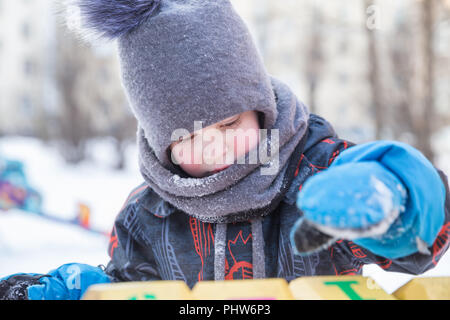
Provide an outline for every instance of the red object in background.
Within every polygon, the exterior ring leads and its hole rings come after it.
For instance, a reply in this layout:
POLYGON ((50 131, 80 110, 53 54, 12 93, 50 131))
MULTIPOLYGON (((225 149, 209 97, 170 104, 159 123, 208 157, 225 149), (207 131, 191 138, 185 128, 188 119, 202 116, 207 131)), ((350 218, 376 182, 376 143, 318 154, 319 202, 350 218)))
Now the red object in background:
POLYGON ((79 206, 78 219, 79 224, 83 227, 89 229, 90 227, 90 209, 86 204, 80 203, 77 205, 79 206))

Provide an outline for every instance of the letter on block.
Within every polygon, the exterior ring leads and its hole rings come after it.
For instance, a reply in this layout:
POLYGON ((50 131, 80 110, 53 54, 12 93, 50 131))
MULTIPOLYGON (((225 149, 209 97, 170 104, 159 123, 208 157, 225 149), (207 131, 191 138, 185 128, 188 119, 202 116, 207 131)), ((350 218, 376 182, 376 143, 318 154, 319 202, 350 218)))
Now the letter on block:
POLYGON ((393 296, 388 294, 383 290, 370 278, 359 276, 316 276, 314 277, 304 277, 298 278, 290 282, 289 286, 294 298, 298 300, 396 300, 393 296))
POLYGON ((192 293, 195 299, 216 300, 292 300, 293 298, 286 280, 279 278, 274 278, 272 279, 258 279, 238 280, 208 281, 198 282, 193 288, 192 293))
POLYGON ((84 300, 182 300, 193 299, 190 291, 184 281, 143 281, 141 282, 126 282, 107 284, 101 284, 90 286, 82 298, 84 300))
POLYGON ((430 277, 428 278, 425 277, 421 278, 415 278, 411 280, 403 286, 394 292, 393 295, 399 299, 404 300, 450 300, 450 277, 430 277))

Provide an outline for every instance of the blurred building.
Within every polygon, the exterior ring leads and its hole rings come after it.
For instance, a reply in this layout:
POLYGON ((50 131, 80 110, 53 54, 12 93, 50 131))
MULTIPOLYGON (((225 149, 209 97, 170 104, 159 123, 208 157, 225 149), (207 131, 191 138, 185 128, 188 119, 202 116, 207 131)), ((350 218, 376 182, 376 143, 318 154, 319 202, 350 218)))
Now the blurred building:
POLYGON ((50 8, 50 1, 40 0, 20 0, 14 1, 0 0, 0 122, 0 132, 23 133, 33 133, 36 122, 40 120, 43 110, 55 110, 55 93, 52 75, 54 56, 54 20, 50 8))
MULTIPOLYGON (((368 30, 373 33, 376 44, 374 51, 377 55, 380 86, 379 100, 385 110, 396 108, 405 94, 402 82, 411 82, 409 108, 414 109, 413 103, 423 107, 420 95, 423 88, 422 78, 423 66, 421 27, 420 23, 421 15, 419 2, 408 0, 376 0, 372 1, 354 0, 339 1, 297 0, 272 1, 268 0, 232 0, 236 9, 246 20, 260 50, 269 73, 284 80, 296 93, 299 99, 309 106, 312 112, 323 116, 330 121, 340 135, 356 142, 360 142, 373 139, 375 131, 373 100, 369 78, 374 64, 370 59, 369 50, 368 30), (407 56, 409 65, 403 67, 403 78, 398 76, 400 66, 395 65, 395 49, 399 49, 403 55, 407 56)), ((435 52, 437 64, 435 78, 435 106, 440 118, 445 117, 450 125, 449 60, 450 27, 448 17, 446 22, 437 24, 435 32, 435 52)), ((393 137, 394 133, 387 131, 386 137, 393 137)), ((438 8, 437 18, 444 13, 438 8)), ((449 1, 445 0, 442 5, 449 6, 449 1)))
POLYGON ((333 124, 338 132, 348 137, 349 133, 362 139, 370 137, 372 132, 369 108, 364 102, 368 98, 366 72, 366 38, 363 26, 365 22, 363 3, 361 0, 335 1, 315 1, 301 1, 295 0, 275 1, 265 0, 262 6, 260 0, 239 1, 234 0, 235 6, 249 24, 250 30, 257 42, 269 73, 285 81, 294 91, 300 100, 310 107, 311 111, 323 116, 333 124))
MULTIPOLYGON (((420 0, 347 0, 343 1, 323 0, 230 0, 249 27, 263 58, 269 73, 285 81, 312 111, 327 118, 334 126, 340 135, 356 142, 373 139, 375 127, 374 99, 370 81, 373 63, 370 59, 368 30, 373 31, 379 68, 380 94, 379 101, 385 110, 424 107, 422 101, 424 60, 422 56, 423 38, 420 23, 420 0)), ((132 118, 120 81, 118 62, 114 44, 93 45, 82 43, 55 21, 53 0, 0 0, 0 132, 34 134, 47 131, 50 136, 54 134, 53 127, 67 127, 61 116, 73 122, 77 118, 63 113, 77 108, 80 115, 79 122, 89 126, 89 134, 117 134, 127 128, 134 130, 133 124, 124 120, 132 118)), ((435 75, 434 102, 440 122, 450 121, 449 60, 450 26, 449 19, 444 17, 435 26, 434 54, 436 58, 435 75)), ((442 0, 440 5, 450 7, 450 0, 442 0)), ((388 137, 399 133, 386 132, 388 137)), ((440 7, 438 15, 445 15, 440 7)), ((397 131, 408 130, 399 126, 397 131)))
MULTIPOLYGON (((133 117, 127 102, 125 94, 120 81, 120 69, 117 51, 115 43, 92 43, 82 40, 74 31, 60 26, 57 30, 56 61, 56 72, 55 77, 57 82, 60 113, 76 107, 83 116, 83 121, 89 122, 91 134, 100 135, 113 135, 114 127, 128 118, 133 117)), ((135 126, 130 129, 135 132, 135 126)))
POLYGON ((95 45, 83 41, 68 29, 62 17, 62 7, 58 5, 58 1, 48 0, 0 0, 0 133, 19 134, 64 138, 67 133, 61 132, 72 126, 70 134, 78 134, 79 138, 87 138, 86 135, 134 136, 135 126, 131 120, 132 116, 127 104, 126 98, 120 83, 119 66, 114 43, 95 45))

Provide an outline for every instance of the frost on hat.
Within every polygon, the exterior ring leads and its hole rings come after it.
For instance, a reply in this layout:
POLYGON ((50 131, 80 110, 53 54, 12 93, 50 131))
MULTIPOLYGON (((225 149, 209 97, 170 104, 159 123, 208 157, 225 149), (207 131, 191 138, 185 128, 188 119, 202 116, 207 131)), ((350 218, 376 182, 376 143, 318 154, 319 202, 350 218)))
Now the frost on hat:
POLYGON ((110 40, 117 40, 120 60, 122 80, 132 110, 144 132, 149 145, 160 162, 166 167, 170 167, 170 157, 167 150, 171 142, 172 131, 183 128, 190 132, 194 132, 194 121, 203 121, 201 126, 205 127, 242 112, 253 110, 262 112, 264 116, 263 128, 271 129, 277 117, 276 101, 270 79, 247 27, 228 0, 69 0, 79 9, 83 31, 110 40))

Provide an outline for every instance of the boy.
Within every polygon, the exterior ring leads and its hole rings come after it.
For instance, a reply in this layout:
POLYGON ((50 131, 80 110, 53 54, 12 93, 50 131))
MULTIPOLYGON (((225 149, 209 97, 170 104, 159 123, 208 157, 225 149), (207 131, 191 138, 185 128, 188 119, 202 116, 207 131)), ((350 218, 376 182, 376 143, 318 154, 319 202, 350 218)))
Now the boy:
POLYGON ((268 75, 245 25, 227 0, 195 0, 127 1, 79 0, 78 4, 85 24, 105 37, 118 40, 123 83, 138 124, 139 167, 145 182, 130 193, 115 222, 109 246, 110 261, 105 269, 78 264, 64 265, 46 275, 26 274, 13 275, 0 281, 0 297, 14 299, 79 299, 90 284, 113 281, 184 280, 191 288, 197 281, 281 277, 289 281, 300 276, 359 274, 366 263, 375 263, 388 270, 419 274, 433 267, 447 249, 450 218, 448 185, 444 174, 438 171, 416 150, 402 143, 380 141, 357 146, 338 138, 330 124, 319 116, 312 115, 284 83, 268 75), (78 286, 69 281, 75 276, 78 286))

